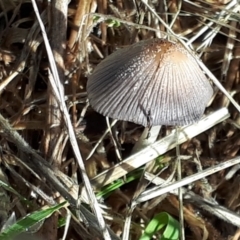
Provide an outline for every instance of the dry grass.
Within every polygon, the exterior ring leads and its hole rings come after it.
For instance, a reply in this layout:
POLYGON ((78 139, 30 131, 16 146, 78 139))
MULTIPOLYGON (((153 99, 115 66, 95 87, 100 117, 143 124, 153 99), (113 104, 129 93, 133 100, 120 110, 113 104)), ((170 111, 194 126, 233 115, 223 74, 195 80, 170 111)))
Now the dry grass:
MULTIPOLYGON (((38 1, 38 9, 49 40, 44 39, 37 19, 30 1, 2 0, 0 4, 0 115, 0 180, 17 191, 20 196, 6 188, 1 186, 0 201, 0 221, 1 227, 14 211, 17 220, 36 210, 44 209, 67 200, 66 205, 41 223, 37 230, 30 229, 28 236, 51 240, 60 239, 67 231, 67 239, 117 239, 129 235, 131 239, 139 239, 144 228, 156 213, 167 212, 177 219, 179 215, 179 201, 173 188, 170 193, 140 201, 145 192, 165 180, 164 186, 175 180, 176 137, 167 136, 173 128, 164 126, 152 148, 147 148, 132 157, 131 150, 142 134, 143 127, 130 123, 117 122, 109 133, 105 118, 95 112, 87 103, 86 86, 87 78, 99 62, 117 49, 126 46, 143 39, 169 36, 174 39, 184 42, 186 46, 195 51, 210 71, 220 82, 237 103, 240 99, 239 68, 240 39, 239 22, 240 16, 239 12, 240 6, 237 1, 208 0, 204 1, 171 0, 167 1, 150 1, 148 6, 142 0, 133 1, 81 0, 71 1, 68 6, 66 1, 38 1), (121 179, 121 184, 105 194, 101 191, 107 183, 115 183, 121 179), (65 227, 57 227, 60 218, 68 219, 65 227), (89 178, 99 201, 98 205, 89 184, 89 178), (104 226, 103 215, 109 230, 102 230, 99 226, 104 226), (86 159, 98 141, 98 146, 88 160, 86 159), (140 167, 147 163, 145 172, 140 167), (56 61, 51 60, 51 52, 56 61), (21 196, 29 201, 22 201, 21 196), (52 48, 47 48, 48 42, 52 48), (126 223, 131 223, 131 229, 126 223), (75 142, 74 131, 77 138, 75 142)), ((239 239, 239 212, 240 196, 238 164, 230 170, 225 169, 197 181, 193 181, 183 188, 185 229, 186 239, 239 239)), ((210 116, 197 125, 185 129, 185 135, 179 138, 183 178, 225 162, 238 156, 240 145, 240 119, 238 111, 224 94, 215 87, 215 94, 205 113, 210 116), (221 108, 225 108, 220 115, 216 115, 221 108)))

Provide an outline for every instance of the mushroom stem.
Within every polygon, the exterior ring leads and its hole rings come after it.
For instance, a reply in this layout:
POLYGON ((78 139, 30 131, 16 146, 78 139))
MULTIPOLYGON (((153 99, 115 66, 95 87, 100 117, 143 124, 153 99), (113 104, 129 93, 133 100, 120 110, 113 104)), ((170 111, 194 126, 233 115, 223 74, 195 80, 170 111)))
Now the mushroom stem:
MULTIPOLYGON (((143 132, 141 136, 134 146, 132 150, 132 154, 134 154, 138 152, 144 148, 152 144, 156 141, 161 128, 161 126, 155 126, 151 127, 146 127, 143 132)), ((134 199, 138 197, 141 192, 144 191, 147 184, 146 181, 143 176, 139 179, 141 180, 138 182, 137 190, 135 191, 131 205, 129 207, 124 226, 123 237, 123 239, 128 239, 129 237, 129 233, 130 229, 131 221, 132 214, 136 206, 133 206, 134 199)), ((152 161, 148 163, 147 163, 145 167, 145 170, 151 166, 152 161)))
POLYGON ((134 146, 132 150, 132 154, 133 154, 139 151, 155 142, 157 138, 161 128, 161 126, 154 126, 150 128, 145 128, 140 138, 134 146))
MULTIPOLYGON (((182 187, 178 188, 179 207, 179 208, 180 232, 180 238, 181 240, 185 240, 185 236, 184 221, 183 204, 183 198, 182 187)), ((181 181, 182 179, 182 169, 181 164, 180 147, 178 142, 179 138, 179 129, 180 128, 176 127, 176 140, 177 144, 176 146, 177 164, 177 177, 178 181, 181 181)))

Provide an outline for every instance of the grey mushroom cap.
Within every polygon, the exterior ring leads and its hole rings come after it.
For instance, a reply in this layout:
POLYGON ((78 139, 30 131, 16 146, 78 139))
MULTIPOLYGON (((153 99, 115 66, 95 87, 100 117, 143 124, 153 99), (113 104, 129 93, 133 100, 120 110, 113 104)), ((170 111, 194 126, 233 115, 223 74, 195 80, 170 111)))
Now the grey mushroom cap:
POLYGON ((115 119, 133 122, 144 126, 165 125, 181 126, 197 122, 202 116, 207 105, 213 94, 213 90, 211 85, 197 63, 194 57, 180 44, 161 39, 151 39, 142 41, 117 51, 110 55, 99 64, 89 78, 87 84, 87 90, 89 101, 94 110, 103 115, 115 119))

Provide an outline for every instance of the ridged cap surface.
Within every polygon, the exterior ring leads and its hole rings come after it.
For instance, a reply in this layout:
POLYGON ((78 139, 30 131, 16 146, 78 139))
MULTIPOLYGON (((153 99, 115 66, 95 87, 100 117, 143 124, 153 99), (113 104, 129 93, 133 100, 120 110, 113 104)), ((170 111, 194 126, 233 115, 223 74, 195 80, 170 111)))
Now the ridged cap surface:
POLYGON ((213 93, 211 85, 198 65, 195 59, 180 44, 161 39, 151 39, 142 41, 117 51, 110 55, 99 64, 95 69, 93 73, 88 79, 87 88, 88 97, 91 105, 95 110, 103 115, 115 119, 133 122, 144 126, 155 125, 168 125, 181 126, 196 122, 201 118, 208 103, 213 93))

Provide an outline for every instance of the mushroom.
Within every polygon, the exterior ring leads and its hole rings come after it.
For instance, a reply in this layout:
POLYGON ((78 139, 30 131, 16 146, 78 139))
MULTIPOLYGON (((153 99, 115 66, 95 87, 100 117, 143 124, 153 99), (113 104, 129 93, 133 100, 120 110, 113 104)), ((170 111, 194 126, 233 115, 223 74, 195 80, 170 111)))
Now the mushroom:
MULTIPOLYGON (((93 73, 89 78, 87 84, 87 89, 89 101, 92 107, 101 114, 115 119, 133 122, 148 127, 156 126, 154 128, 160 129, 159 125, 165 125, 182 126, 196 122, 201 118, 208 103, 213 94, 212 87, 193 56, 181 44, 162 39, 151 39, 142 41, 117 51, 110 55, 98 65, 93 73)), ((147 142, 148 129, 145 128, 141 138, 133 149, 133 154, 150 143, 147 142)), ((181 239, 184 239, 184 222, 183 213, 181 209, 180 213, 181 239)), ((179 157, 178 160, 177 169, 178 175, 178 179, 181 179, 181 162, 179 157)), ((179 199, 182 200, 182 196, 181 189, 179 189, 179 199)), ((182 210, 182 201, 179 202, 182 210)))
POLYGON ((110 55, 99 64, 89 78, 87 84, 87 91, 89 100, 92 107, 101 114, 115 119, 133 122, 147 127, 152 126, 163 125, 182 126, 196 122, 201 118, 208 103, 213 94, 213 90, 211 85, 198 65, 195 59, 181 44, 162 39, 149 39, 137 43, 117 51, 110 55))

